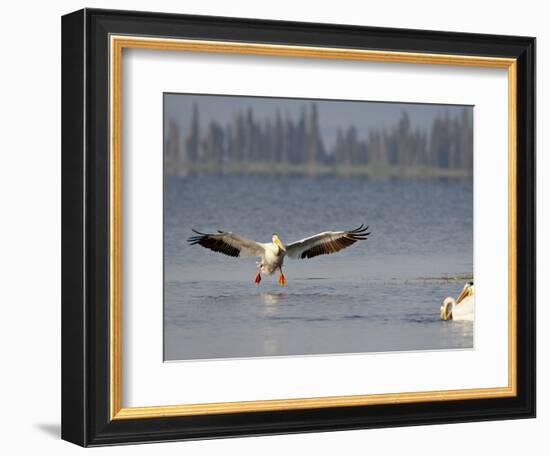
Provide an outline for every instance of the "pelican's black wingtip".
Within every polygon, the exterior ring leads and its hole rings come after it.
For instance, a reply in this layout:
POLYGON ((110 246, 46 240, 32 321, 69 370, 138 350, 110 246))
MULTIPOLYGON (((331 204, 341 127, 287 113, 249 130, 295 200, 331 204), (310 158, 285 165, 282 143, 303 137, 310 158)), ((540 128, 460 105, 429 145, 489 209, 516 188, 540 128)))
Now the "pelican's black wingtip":
POLYGON ((362 234, 366 233, 369 228, 369 226, 364 226, 366 225, 362 224, 360 226, 355 229, 351 230, 350 233, 358 234, 362 234))
POLYGON ((187 239, 187 242, 192 245, 198 244, 202 238, 203 240, 203 238, 208 235, 205 233, 203 233, 193 228, 191 228, 192 231, 198 235, 196 236, 192 236, 187 239))

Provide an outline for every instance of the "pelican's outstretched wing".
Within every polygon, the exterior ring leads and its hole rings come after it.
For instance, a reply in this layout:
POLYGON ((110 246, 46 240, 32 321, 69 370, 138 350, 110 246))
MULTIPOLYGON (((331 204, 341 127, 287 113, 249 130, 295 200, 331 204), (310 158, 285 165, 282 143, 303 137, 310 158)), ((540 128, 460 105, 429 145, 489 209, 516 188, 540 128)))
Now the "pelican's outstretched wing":
POLYGON ((191 230, 198 235, 189 238, 188 242, 192 245, 198 244, 211 250, 235 257, 244 256, 257 256, 261 257, 265 251, 262 244, 230 232, 226 232, 220 231, 216 234, 212 234, 202 233, 194 229, 191 230))
POLYGON ((343 249, 351 245, 360 240, 365 240, 370 233, 367 228, 362 225, 356 229, 348 231, 331 231, 320 233, 315 235, 295 242, 286 246, 286 252, 289 257, 297 259, 312 258, 319 255, 333 253, 343 249))

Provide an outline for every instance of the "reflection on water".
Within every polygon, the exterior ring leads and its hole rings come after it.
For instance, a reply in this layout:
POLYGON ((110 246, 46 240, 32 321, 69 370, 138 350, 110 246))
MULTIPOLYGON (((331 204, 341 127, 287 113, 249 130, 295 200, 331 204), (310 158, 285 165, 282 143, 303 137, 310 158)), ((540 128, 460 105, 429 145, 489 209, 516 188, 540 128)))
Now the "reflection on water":
POLYGON ((439 304, 444 297, 457 295, 472 272, 472 189, 470 185, 450 182, 370 182, 363 179, 238 177, 204 178, 167 178, 165 194, 165 356, 166 360, 368 352, 373 351, 469 348, 473 346, 473 324, 468 322, 439 321, 439 304), (372 235, 369 240, 333 255, 298 261, 286 260, 284 269, 289 284, 284 288, 277 286, 277 276, 266 276, 259 286, 254 284, 255 259, 227 257, 186 243, 191 227, 212 231, 218 229, 231 230, 265 243, 276 230, 286 243, 320 231, 358 225, 364 221, 371 226, 372 235), (258 194, 256 188, 268 189, 258 194))
POLYGON ((259 293, 258 296, 259 296, 261 301, 266 305, 265 309, 274 309, 273 305, 274 305, 278 303, 287 296, 285 293, 279 293, 275 292, 267 293, 263 292, 265 293, 259 293))

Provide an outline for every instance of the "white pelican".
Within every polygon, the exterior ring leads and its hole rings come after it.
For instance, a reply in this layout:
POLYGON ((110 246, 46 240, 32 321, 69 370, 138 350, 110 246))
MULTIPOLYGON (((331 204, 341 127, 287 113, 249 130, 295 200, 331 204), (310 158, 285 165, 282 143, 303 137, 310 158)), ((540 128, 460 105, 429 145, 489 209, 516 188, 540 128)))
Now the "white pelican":
POLYGON ((456 300, 451 297, 445 298, 440 307, 440 318, 443 320, 463 320, 474 321, 474 286, 473 282, 469 282, 465 286, 456 300))
POLYGON ((282 270, 283 263, 286 256, 295 259, 312 258, 319 255, 334 253, 351 245, 360 240, 365 240, 370 233, 367 228, 362 225, 356 229, 348 231, 329 231, 320 233, 286 245, 282 243, 277 233, 272 235, 272 242, 266 243, 260 243, 230 232, 219 231, 215 234, 202 233, 194 229, 192 231, 198 235, 189 238, 188 242, 192 245, 198 244, 211 250, 235 257, 244 256, 259 257, 261 261, 257 262, 258 272, 255 279, 256 285, 261 282, 261 273, 272 275, 277 269, 279 273, 278 283, 282 286, 287 282, 282 270))

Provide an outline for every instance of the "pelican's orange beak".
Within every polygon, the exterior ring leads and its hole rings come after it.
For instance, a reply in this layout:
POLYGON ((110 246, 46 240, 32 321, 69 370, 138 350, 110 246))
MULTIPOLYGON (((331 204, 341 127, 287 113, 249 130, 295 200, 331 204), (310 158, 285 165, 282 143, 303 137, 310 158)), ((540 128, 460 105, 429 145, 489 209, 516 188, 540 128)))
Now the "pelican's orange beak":
POLYGON ((456 304, 459 304, 462 300, 471 295, 471 288, 469 284, 466 284, 463 289, 459 295, 456 300, 456 304))
POLYGON ((275 241, 275 244, 282 250, 286 252, 286 248, 282 243, 280 240, 280 239, 277 238, 275 241))

